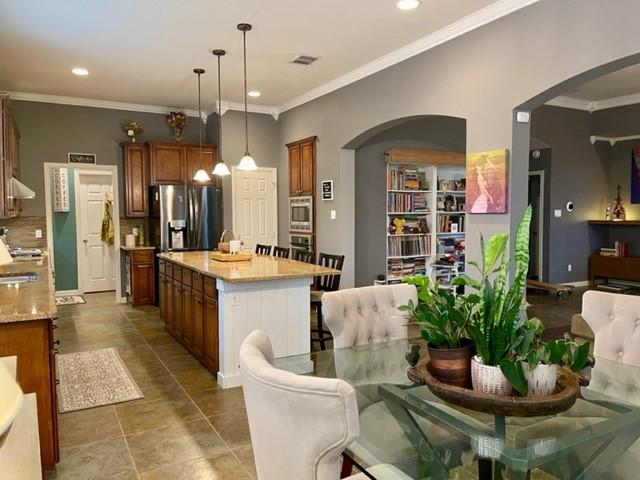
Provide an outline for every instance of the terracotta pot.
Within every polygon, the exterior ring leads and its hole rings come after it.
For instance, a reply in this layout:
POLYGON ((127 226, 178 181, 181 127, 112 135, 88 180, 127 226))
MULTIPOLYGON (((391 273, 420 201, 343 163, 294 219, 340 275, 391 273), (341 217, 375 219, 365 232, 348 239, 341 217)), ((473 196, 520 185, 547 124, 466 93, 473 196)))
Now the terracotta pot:
POLYGON ((477 355, 471 359, 471 372, 473 388, 474 390, 494 395, 510 395, 512 390, 512 386, 501 370, 499 366, 484 365, 480 357, 477 355))
POLYGON ((525 377, 528 382, 528 396, 550 395, 555 390, 558 374, 558 365, 549 365, 539 364, 532 370, 527 363, 524 361, 522 365, 525 377))
POLYGON ((429 365, 430 370, 434 377, 445 383, 466 388, 470 386, 470 366, 471 358, 475 352, 475 346, 471 340, 466 338, 461 340, 461 347, 452 349, 434 347, 428 344, 428 349, 430 358, 429 365))

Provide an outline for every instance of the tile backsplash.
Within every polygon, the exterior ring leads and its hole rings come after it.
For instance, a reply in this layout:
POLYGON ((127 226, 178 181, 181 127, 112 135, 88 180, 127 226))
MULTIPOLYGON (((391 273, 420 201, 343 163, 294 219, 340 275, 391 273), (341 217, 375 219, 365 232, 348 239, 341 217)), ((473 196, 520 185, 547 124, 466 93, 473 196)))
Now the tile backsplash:
POLYGON ((13 247, 47 248, 47 242, 46 217, 42 216, 31 216, 27 217, 19 217, 11 219, 0 219, 0 227, 4 227, 8 228, 7 243, 13 247), (42 233, 42 238, 35 238, 35 229, 40 229, 42 233))

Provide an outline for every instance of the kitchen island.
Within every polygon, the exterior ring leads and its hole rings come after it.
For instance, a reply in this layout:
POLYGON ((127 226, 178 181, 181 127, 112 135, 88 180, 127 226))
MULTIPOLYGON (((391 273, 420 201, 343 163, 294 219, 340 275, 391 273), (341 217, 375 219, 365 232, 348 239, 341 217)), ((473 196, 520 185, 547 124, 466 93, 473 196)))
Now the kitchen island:
POLYGON ((310 353, 310 288, 313 277, 340 273, 326 267, 264 255, 254 255, 250 261, 220 262, 211 258, 211 251, 169 252, 159 254, 159 291, 161 316, 168 331, 217 376, 218 383, 223 389, 241 385, 239 361, 240 344, 252 330, 259 328, 265 331, 272 340, 275 358, 310 353))

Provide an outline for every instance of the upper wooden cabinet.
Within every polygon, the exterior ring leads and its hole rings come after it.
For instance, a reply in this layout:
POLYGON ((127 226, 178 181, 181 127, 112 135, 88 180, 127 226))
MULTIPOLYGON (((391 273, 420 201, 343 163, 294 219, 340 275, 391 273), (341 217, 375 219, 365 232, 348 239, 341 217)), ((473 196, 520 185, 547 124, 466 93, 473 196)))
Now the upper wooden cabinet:
POLYGON ((168 143, 148 142, 149 147, 151 168, 151 185, 166 184, 178 184, 186 182, 186 146, 178 143, 168 143))
POLYGON ((211 179, 209 182, 192 182, 201 185, 208 185, 217 184, 217 177, 212 175, 213 170, 216 162, 216 145, 203 145, 201 153, 200 146, 196 145, 194 146, 188 146, 186 150, 187 168, 187 179, 191 182, 196 172, 200 169, 204 169, 211 179))
POLYGON ((19 146, 20 134, 11 110, 11 104, 8 94, 0 92, 0 174, 2 177, 2 182, 0 182, 0 217, 6 218, 19 216, 20 212, 20 201, 9 197, 11 190, 11 177, 19 178, 19 146))
POLYGON ((317 137, 313 136, 308 138, 287 144, 289 155, 289 192, 290 196, 313 196, 315 192, 315 146, 317 137))
POLYGON ((123 166, 125 190, 125 217, 146 217, 148 213, 148 203, 147 199, 149 182, 149 175, 148 148, 143 144, 126 142, 121 144, 123 151, 123 166))
POLYGON ((121 144, 123 152, 123 160, 125 203, 125 217, 148 217, 148 189, 149 185, 170 184, 182 184, 217 185, 217 179, 211 175, 216 161, 216 145, 204 144, 201 153, 199 145, 173 142, 158 142, 134 143, 126 142, 121 144), (193 176, 199 168, 205 169, 212 179, 208 182, 193 182, 193 176))

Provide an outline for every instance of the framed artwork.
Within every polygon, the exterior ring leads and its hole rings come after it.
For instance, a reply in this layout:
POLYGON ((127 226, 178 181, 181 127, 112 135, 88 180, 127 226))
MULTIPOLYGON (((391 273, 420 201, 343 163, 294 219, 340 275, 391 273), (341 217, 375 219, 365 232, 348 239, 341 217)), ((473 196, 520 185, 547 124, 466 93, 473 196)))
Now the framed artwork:
POLYGON ((69 212, 69 201, 68 178, 68 168, 53 168, 53 174, 54 212, 69 212))
POLYGON ((96 164, 96 154, 82 153, 68 153, 68 163, 89 164, 96 164))
POLYGON ((507 213, 508 203, 508 149, 499 149, 490 151, 468 154, 466 158, 466 199, 467 213, 486 214, 507 213))
POLYGON ((332 200, 334 199, 333 190, 333 180, 324 180, 321 182, 322 188, 322 199, 325 200, 332 200))
POLYGON ((635 147, 632 152, 631 167, 631 174, 630 197, 630 203, 635 204, 640 203, 640 147, 635 147))

